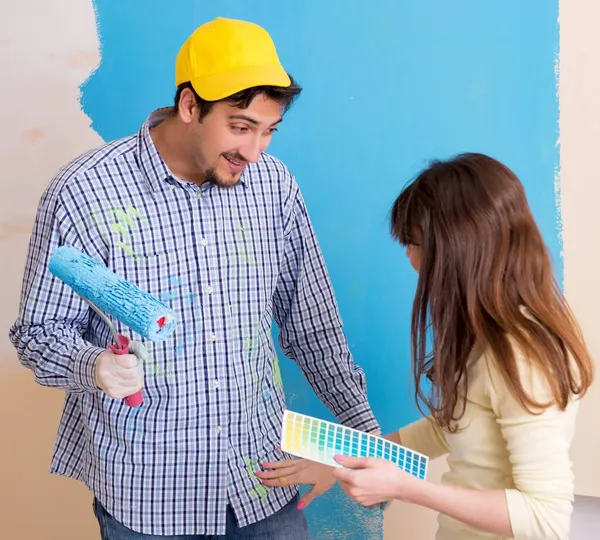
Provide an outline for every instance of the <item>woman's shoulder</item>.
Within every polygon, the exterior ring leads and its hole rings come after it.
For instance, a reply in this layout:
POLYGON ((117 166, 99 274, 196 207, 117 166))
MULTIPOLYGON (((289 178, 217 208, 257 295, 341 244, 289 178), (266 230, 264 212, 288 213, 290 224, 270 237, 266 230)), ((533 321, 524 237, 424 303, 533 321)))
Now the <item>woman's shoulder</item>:
MULTIPOLYGON (((482 383, 486 388, 493 406, 497 409, 510 410, 514 412, 520 411, 528 413, 540 413, 546 410, 557 410, 551 377, 547 370, 533 361, 528 356, 522 349, 514 338, 507 336, 512 352, 512 359, 503 358, 489 347, 479 356, 477 369, 482 373, 482 383), (540 407, 531 407, 531 403, 537 403, 540 407), (516 390, 518 388, 522 389, 522 395, 516 390)), ((576 396, 572 401, 577 401, 576 396)))

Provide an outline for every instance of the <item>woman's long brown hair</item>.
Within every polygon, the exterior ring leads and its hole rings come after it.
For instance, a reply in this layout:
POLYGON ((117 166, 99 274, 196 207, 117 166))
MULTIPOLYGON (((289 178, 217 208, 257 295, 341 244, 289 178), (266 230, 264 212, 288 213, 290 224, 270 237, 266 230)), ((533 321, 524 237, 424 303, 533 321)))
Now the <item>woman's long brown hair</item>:
POLYGON ((419 245, 421 250, 419 277, 412 313, 411 342, 416 402, 422 413, 422 403, 443 429, 454 431, 466 404, 464 392, 459 392, 459 384, 468 387, 467 361, 476 344, 490 351, 514 396, 531 413, 555 404, 563 411, 574 394, 582 396, 592 383, 594 375, 593 364, 576 321, 553 275, 549 254, 530 210, 522 183, 509 168, 488 156, 470 153, 460 155, 448 161, 435 161, 401 192, 392 208, 391 227, 393 236, 403 245, 419 245), (523 387, 511 339, 533 368, 545 377, 554 397, 551 403, 538 403, 523 387), (433 382, 428 396, 423 389, 425 375, 433 382), (427 348, 428 337, 433 345, 427 348))

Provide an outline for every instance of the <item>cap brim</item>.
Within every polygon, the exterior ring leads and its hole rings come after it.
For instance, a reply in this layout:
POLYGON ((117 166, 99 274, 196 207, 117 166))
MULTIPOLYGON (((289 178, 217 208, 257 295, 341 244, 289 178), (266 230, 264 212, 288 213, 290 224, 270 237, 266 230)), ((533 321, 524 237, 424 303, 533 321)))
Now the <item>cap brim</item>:
POLYGON ((191 83, 198 95, 206 101, 217 101, 228 97, 243 90, 259 86, 269 86, 286 87, 290 86, 291 82, 290 78, 282 67, 273 65, 267 65, 263 66, 253 66, 205 76, 194 78, 191 83))

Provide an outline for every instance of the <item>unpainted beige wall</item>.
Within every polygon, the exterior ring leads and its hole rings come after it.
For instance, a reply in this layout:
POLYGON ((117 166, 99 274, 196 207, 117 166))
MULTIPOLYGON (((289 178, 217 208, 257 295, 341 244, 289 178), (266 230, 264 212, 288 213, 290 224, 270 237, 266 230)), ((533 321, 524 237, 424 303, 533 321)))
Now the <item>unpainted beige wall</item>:
POLYGON ((600 3, 595 0, 563 0, 560 4, 560 23, 561 27, 559 84, 560 110, 561 179, 565 280, 565 293, 578 318, 597 365, 597 382, 582 403, 572 454, 576 478, 576 493, 600 498, 600 330, 600 318, 598 314, 600 303, 600 281, 598 271, 600 263, 600 183, 598 159, 600 155, 600 34, 596 23, 600 20, 600 3))
MULTIPOLYGON (((79 153, 103 143, 79 107, 78 88, 99 61, 97 36, 91 0, 21 0, 0 3, 0 64, 4 83, 0 87, 0 120, 3 128, 0 147, 0 255, 3 261, 0 285, 0 331, 5 333, 16 315, 26 246, 40 193, 59 167, 79 153)), ((564 237, 565 288, 595 356, 600 356, 600 333, 595 331, 597 307, 600 303, 597 269, 600 262, 600 213, 598 206, 600 191, 596 162, 600 140, 600 37, 595 24, 600 18, 600 5, 594 0, 562 0, 560 7, 561 39, 560 76, 561 188, 564 237)), ((75 540, 100 538, 91 511, 91 496, 78 482, 50 476, 48 469, 63 400, 63 394, 34 385, 30 373, 20 368, 9 340, 0 337, 0 424, 2 431, 0 450, 0 538, 12 539, 23 538, 75 540)), ((600 496, 600 469, 596 460, 600 453, 600 431, 596 411, 600 410, 600 392, 598 384, 583 402, 573 454, 578 494, 600 496)), ((425 540, 434 538, 437 517, 432 511, 395 503, 385 514, 385 540, 407 539, 425 540)), ((430 479, 438 479, 445 467, 444 459, 432 462, 430 479)))
POLYGON ((7 338, 8 329, 16 317, 26 248, 37 205, 43 189, 61 166, 78 154, 102 143, 79 106, 79 86, 99 62, 98 43, 92 0, 19 0, 12 2, 0 2, 0 69, 3 77, 0 86, 0 179, 0 257, 1 261, 0 302, 0 441, 0 538, 4 540, 83 540, 99 539, 98 527, 93 517, 89 492, 79 483, 50 475, 48 471, 64 396, 61 392, 39 387, 32 382, 31 373, 20 367, 13 348, 7 338))

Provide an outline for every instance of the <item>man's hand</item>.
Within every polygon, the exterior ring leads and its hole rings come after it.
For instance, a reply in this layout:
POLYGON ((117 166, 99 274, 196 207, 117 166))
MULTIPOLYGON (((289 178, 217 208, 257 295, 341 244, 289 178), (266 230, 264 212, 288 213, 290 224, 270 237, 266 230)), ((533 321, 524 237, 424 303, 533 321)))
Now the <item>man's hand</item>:
POLYGON ((117 355, 108 350, 99 355, 96 365, 95 375, 96 385, 107 394, 111 398, 119 399, 127 397, 134 394, 143 387, 144 379, 142 366, 137 356, 133 354, 117 355))
POLYGON ((314 486, 301 498, 297 508, 302 511, 317 497, 321 495, 333 487, 336 481, 333 475, 333 467, 302 459, 296 460, 287 460, 270 463, 264 463, 263 468, 272 470, 266 471, 259 471, 255 474, 262 480, 263 484, 269 487, 284 487, 291 484, 308 484, 314 486))

